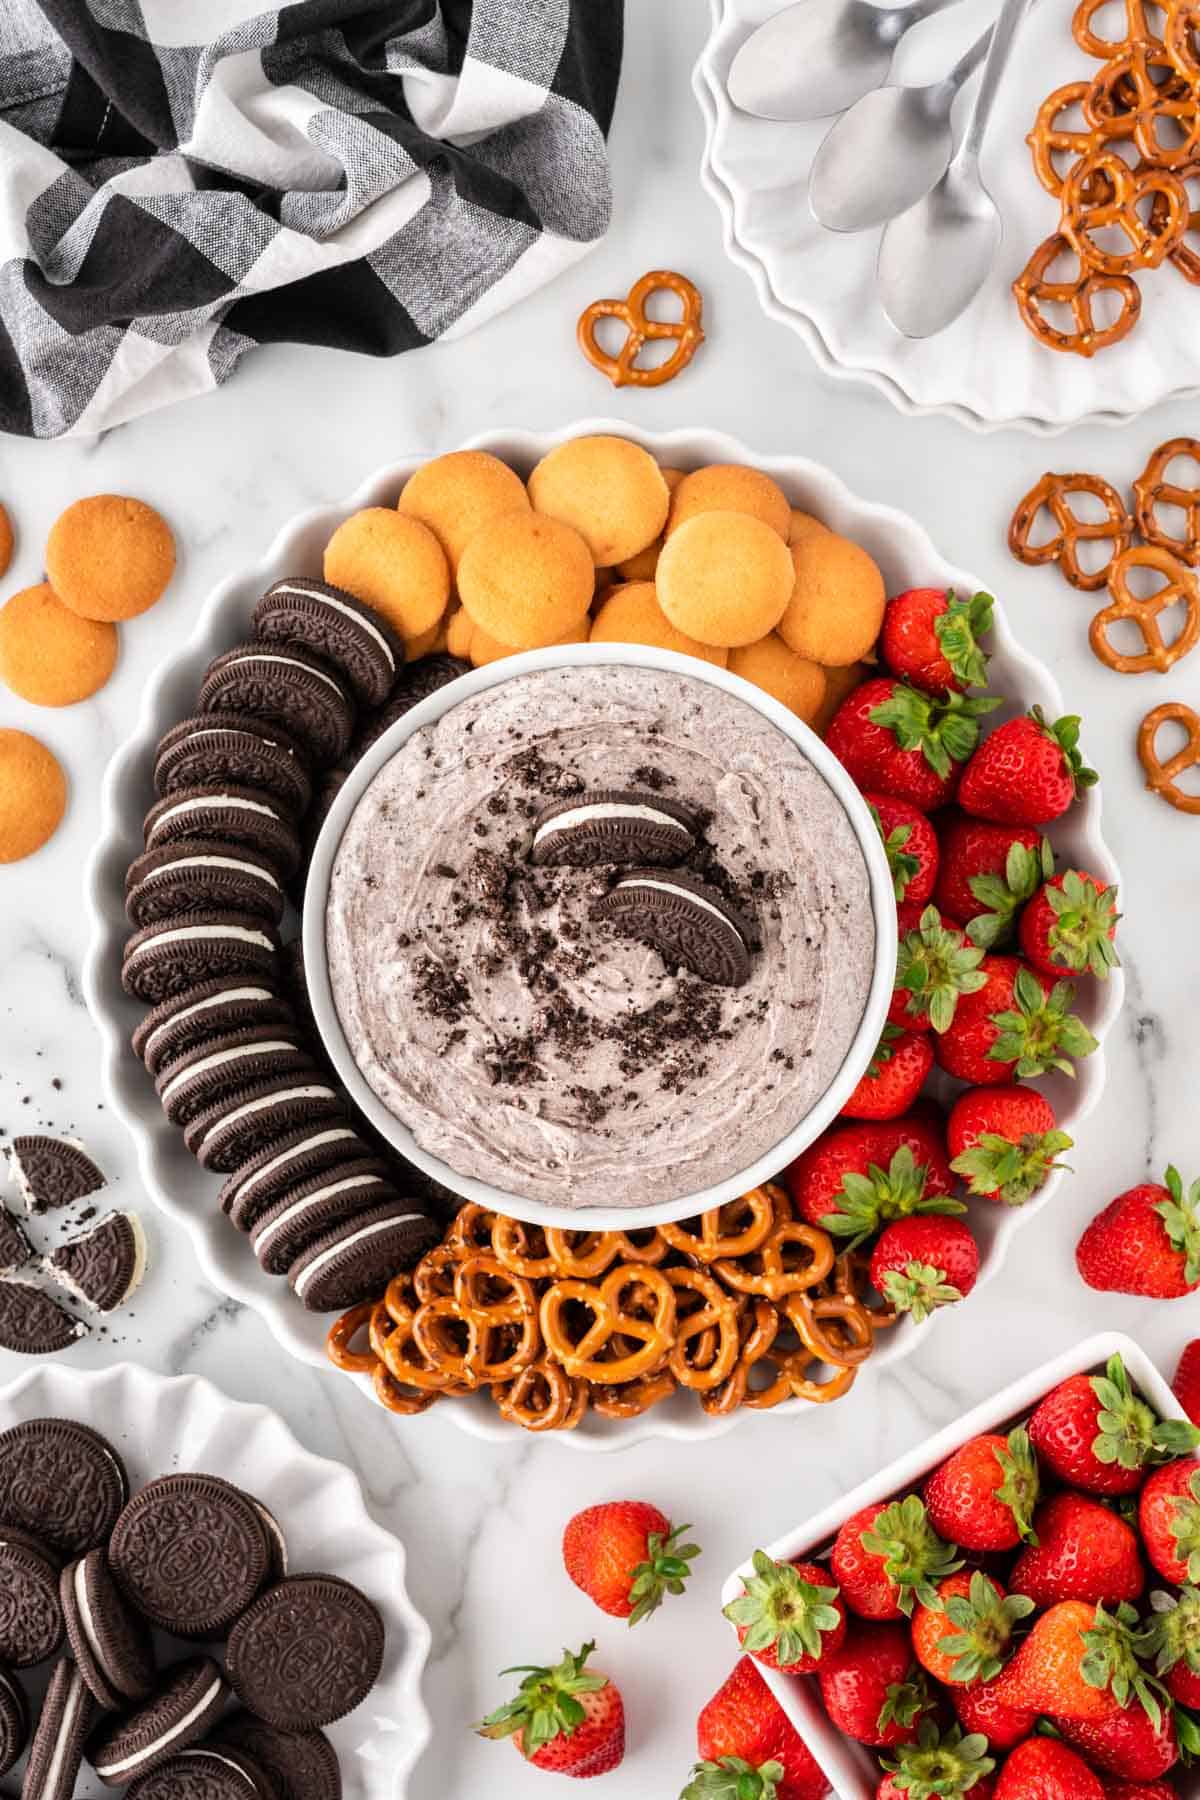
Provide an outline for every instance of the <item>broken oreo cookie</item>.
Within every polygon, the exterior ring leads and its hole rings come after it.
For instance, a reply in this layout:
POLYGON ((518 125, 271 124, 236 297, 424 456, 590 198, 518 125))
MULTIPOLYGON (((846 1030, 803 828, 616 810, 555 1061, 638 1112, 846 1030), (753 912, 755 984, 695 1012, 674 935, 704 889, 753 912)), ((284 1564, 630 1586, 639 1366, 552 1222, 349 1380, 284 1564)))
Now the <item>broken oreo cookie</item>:
POLYGON ((593 915, 613 925, 619 932, 651 943, 669 963, 681 964, 710 984, 734 987, 744 985, 751 972, 751 948, 755 939, 754 927, 716 890, 690 874, 650 867, 633 870, 619 877, 610 890, 593 904, 593 915))
POLYGON ((105 1177, 78 1140, 47 1135, 22 1135, 14 1138, 8 1148, 9 1168, 29 1215, 38 1215, 70 1205, 105 1186, 105 1177))
POLYGON ((7 1209, 0 1205, 0 1277, 12 1274, 25 1267, 32 1258, 32 1248, 19 1223, 7 1209))
POLYGON ((696 817, 685 807, 656 793, 633 790, 590 790, 546 807, 535 819, 530 857, 535 864, 563 864, 586 867, 608 864, 674 866, 688 856, 697 844, 700 828, 696 817))
POLYGON ((19 1279, 0 1280, 0 1346, 20 1354, 39 1355, 52 1354, 64 1349, 89 1333, 87 1325, 61 1308, 49 1295, 19 1279))
POLYGON ((86 1231, 60 1245, 44 1260, 47 1269, 74 1297, 93 1310, 106 1313, 124 1306, 141 1283, 146 1267, 146 1244, 141 1222, 135 1213, 121 1211, 107 1214, 86 1231))

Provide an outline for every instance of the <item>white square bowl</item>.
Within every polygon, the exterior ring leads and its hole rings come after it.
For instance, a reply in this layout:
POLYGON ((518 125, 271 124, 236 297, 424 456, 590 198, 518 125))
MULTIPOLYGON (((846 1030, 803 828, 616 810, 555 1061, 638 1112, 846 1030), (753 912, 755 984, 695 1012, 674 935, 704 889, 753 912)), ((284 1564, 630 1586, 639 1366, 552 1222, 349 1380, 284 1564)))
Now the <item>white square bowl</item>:
MULTIPOLYGON (((961 1446, 978 1435, 1005 1431, 1027 1417, 1050 1391, 1073 1374, 1101 1372, 1113 1353, 1120 1353, 1133 1385, 1162 1418, 1187 1417, 1164 1377, 1137 1343, 1120 1333, 1104 1332, 1088 1338, 999 1391, 804 1523, 764 1548, 771 1559, 786 1562, 803 1557, 822 1557, 846 1520, 865 1507, 910 1492, 961 1446)), ((871 1750, 842 1735, 829 1721, 814 1678, 789 1675, 760 1665, 762 1674, 841 1800, 873 1800, 882 1776, 871 1750)), ((1181 1800, 1200 1800, 1200 1765, 1189 1771, 1180 1767, 1172 1772, 1181 1800)), ((751 1568, 750 1555, 724 1582, 722 1605, 736 1599, 751 1568)))

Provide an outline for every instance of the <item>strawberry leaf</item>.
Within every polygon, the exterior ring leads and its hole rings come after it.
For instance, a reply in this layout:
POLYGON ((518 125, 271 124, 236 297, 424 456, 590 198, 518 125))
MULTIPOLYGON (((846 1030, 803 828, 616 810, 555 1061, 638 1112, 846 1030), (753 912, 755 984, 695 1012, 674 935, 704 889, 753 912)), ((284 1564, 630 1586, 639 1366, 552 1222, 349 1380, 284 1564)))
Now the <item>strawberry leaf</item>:
POLYGON ((1153 1660, 1156 1674, 1164 1675, 1181 1662, 1194 1673, 1200 1673, 1200 1588, 1186 1583, 1176 1595, 1157 1590, 1150 1594, 1151 1616, 1138 1635, 1137 1647, 1139 1656, 1153 1660))
POLYGON ((1162 1220, 1172 1249, 1184 1256, 1184 1278, 1190 1285, 1200 1281, 1200 1181, 1194 1182, 1186 1195, 1178 1171, 1172 1166, 1166 1171, 1165 1184, 1170 1198, 1153 1209, 1162 1220))
POLYGON ((1015 1008, 992 1016, 997 1035, 987 1054, 989 1059, 1015 1065, 1015 1075, 1024 1080, 1056 1069, 1074 1078, 1074 1060, 1093 1053, 1098 1047, 1097 1041, 1080 1019, 1069 1010, 1076 991, 1070 982, 1058 982, 1048 997, 1030 968, 1022 966, 1014 981, 1015 1008))
POLYGON ((776 1761, 765 1762, 756 1768, 738 1756, 723 1756, 716 1760, 697 1763, 692 1772, 692 1777, 679 1800, 777 1800, 780 1784, 785 1780, 785 1769, 776 1761))
POLYGON ((1074 1140, 1058 1129, 1042 1134, 1024 1134, 1015 1142, 995 1133, 982 1132, 974 1145, 952 1160, 951 1169, 967 1180, 969 1193, 994 1197, 1010 1207, 1022 1205, 1045 1184, 1052 1170, 1068 1166, 1055 1160, 1060 1153, 1072 1148, 1074 1140))
POLYGON ((946 1601, 947 1620, 957 1629, 938 1641, 937 1648, 944 1655, 954 1659, 952 1673, 958 1683, 989 1681, 999 1673, 1016 1625, 1035 1610, 1033 1601, 1022 1595, 1002 1595, 986 1575, 977 1571, 972 1574, 969 1596, 953 1596, 946 1601))
POLYGON ((1091 1385, 1100 1407, 1096 1418, 1099 1431, 1091 1446, 1093 1456, 1104 1465, 1116 1464, 1128 1470, 1154 1466, 1191 1453, 1200 1443, 1200 1429, 1181 1419, 1160 1420, 1153 1410, 1133 1392, 1122 1358, 1116 1353, 1110 1359, 1104 1375, 1091 1378, 1091 1385))
POLYGON ((964 929, 971 942, 988 950, 1011 936, 1019 910, 1054 872, 1054 854, 1048 839, 1043 836, 1039 850, 1035 851, 1016 840, 1009 846, 1003 875, 987 874, 970 877, 968 884, 972 895, 986 910, 971 920, 964 929))
POLYGON ((527 1758, 561 1736, 570 1737, 586 1719, 586 1712, 576 1696, 582 1693, 597 1692, 609 1686, 607 1677, 587 1671, 585 1666, 596 1645, 588 1641, 577 1654, 564 1650, 562 1661, 557 1666, 517 1666, 502 1670, 502 1674, 523 1674, 516 1698, 492 1712, 475 1728, 478 1734, 489 1739, 501 1739, 522 1731, 522 1751, 527 1758))
POLYGON ((873 803, 869 803, 869 810, 884 847, 893 882, 893 888, 897 902, 903 902, 910 883, 920 870, 920 859, 904 849, 912 834, 912 826, 908 824, 896 825, 889 834, 885 830, 878 809, 873 803))
POLYGON ((1082 720, 1078 715, 1067 715, 1050 725, 1041 708, 1036 705, 1031 711, 1030 716, 1048 739, 1057 743, 1062 752, 1067 769, 1073 779, 1076 792, 1096 784, 1099 779, 1097 772, 1084 764, 1078 745, 1082 720))
POLYGON ((909 1262, 903 1270, 888 1270, 883 1277, 883 1295, 897 1312, 910 1313, 914 1322, 919 1324, 925 1322, 937 1308, 963 1300, 962 1291, 948 1282, 946 1270, 914 1260, 909 1262))
POLYGON ((693 1559, 701 1553, 699 1545, 677 1541, 692 1527, 685 1525, 673 1529, 669 1535, 650 1533, 647 1542, 648 1559, 633 1568, 629 1596, 634 1606, 627 1623, 632 1627, 655 1611, 667 1595, 677 1595, 684 1592, 686 1582, 692 1571, 689 1565, 693 1559))
POLYGON ((1111 1692, 1118 1705, 1126 1709, 1136 1698, 1157 1730, 1162 1721, 1162 1701, 1171 1704, 1169 1695, 1161 1682, 1146 1673, 1137 1657, 1137 1640, 1134 1629, 1138 1623, 1136 1610, 1123 1602, 1110 1614, 1103 1604, 1097 1605, 1093 1628, 1081 1633, 1085 1653, 1079 1666, 1083 1679, 1091 1687, 1111 1692))
POLYGON ((897 1589, 897 1603, 904 1614, 910 1618, 917 1602, 938 1612, 943 1608, 937 1589, 939 1583, 962 1566, 962 1559, 956 1557, 955 1547, 943 1541, 930 1524, 925 1506, 918 1495, 909 1495, 885 1508, 859 1537, 863 1548, 882 1561, 884 1573, 897 1589))
POLYGON ((965 1203, 945 1196, 925 1196, 924 1190, 928 1175, 928 1165, 917 1164, 910 1145, 902 1145, 895 1152, 886 1171, 871 1163, 866 1175, 851 1171, 845 1175, 836 1198, 837 1210, 824 1215, 821 1221, 822 1227, 836 1237, 850 1239, 851 1250, 891 1220, 917 1213, 958 1214, 966 1211, 965 1203))
POLYGON ((937 1703, 923 1670, 913 1663, 910 1667, 904 1681, 887 1685, 885 1701, 877 1721, 877 1729, 882 1732, 890 1724, 896 1724, 906 1731, 923 1715, 932 1711, 937 1703))
POLYGON ((1107 979, 1111 969, 1120 962, 1111 936, 1121 915, 1116 910, 1117 891, 1113 886, 1102 888, 1090 877, 1072 869, 1063 876, 1061 885, 1046 886, 1045 896, 1054 918, 1048 932, 1050 961, 1074 973, 1090 972, 1100 979, 1107 979))
POLYGON ((993 596, 980 591, 969 600, 959 599, 952 591, 947 594, 948 607, 934 622, 934 631, 943 654, 956 678, 966 687, 986 686, 988 658, 979 646, 978 639, 992 629, 992 615, 995 602, 993 596))
POLYGON ((996 1767, 995 1759, 988 1754, 990 1745, 982 1733, 964 1734, 960 1725, 953 1726, 942 1736, 934 1719, 922 1719, 915 1743, 900 1746, 890 1755, 880 1755, 881 1766, 891 1775, 893 1786, 910 1800, 938 1800, 941 1796, 957 1797, 968 1793, 996 1767))
POLYGON ((966 761, 976 746, 979 736, 978 719, 1003 703, 1000 699, 987 696, 969 699, 957 693, 949 693, 938 699, 897 681, 888 697, 868 713, 871 721, 890 731, 901 750, 920 751, 936 774, 943 779, 950 775, 953 763, 966 761))
POLYGON ((1189 1582, 1200 1582, 1200 1470, 1191 1476, 1188 1487, 1191 1498, 1177 1497, 1170 1522, 1170 1531, 1174 1541, 1175 1556, 1186 1564, 1189 1582))
POLYGON ((1009 1432, 1004 1449, 997 1449, 995 1454, 1004 1478, 995 1491, 995 1497, 1010 1508, 1021 1539, 1036 1546, 1038 1540, 1033 1528, 1033 1516, 1037 1502, 1040 1484, 1038 1467, 1027 1431, 1020 1426, 1009 1432))
POLYGON ((820 1659, 823 1634, 838 1630, 842 1616, 835 1604, 839 1591, 836 1585, 818 1586, 804 1579, 791 1564, 775 1562, 759 1549, 753 1555, 753 1573, 744 1580, 744 1593, 723 1609, 723 1615, 743 1632, 742 1649, 750 1655, 773 1649, 780 1668, 788 1668, 808 1658, 820 1659))
POLYGON ((905 934, 898 948, 895 988, 909 993, 905 1011, 914 1018, 926 1013, 934 1030, 941 1034, 949 1029, 954 1017, 960 994, 978 991, 987 981, 979 967, 985 952, 967 943, 963 931, 945 926, 936 907, 930 905, 922 912, 917 929, 905 934))

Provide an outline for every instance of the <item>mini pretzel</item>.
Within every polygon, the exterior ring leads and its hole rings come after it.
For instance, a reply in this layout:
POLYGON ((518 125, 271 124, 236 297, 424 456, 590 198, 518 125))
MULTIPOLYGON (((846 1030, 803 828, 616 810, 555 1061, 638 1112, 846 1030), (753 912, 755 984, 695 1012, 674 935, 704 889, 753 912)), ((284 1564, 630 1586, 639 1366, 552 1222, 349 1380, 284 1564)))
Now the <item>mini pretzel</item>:
POLYGON ((1080 0, 1073 17, 1072 32, 1076 42, 1087 54, 1102 61, 1107 61, 1134 46, 1144 46, 1156 44, 1160 41, 1150 27, 1144 0, 1125 0, 1127 34, 1123 40, 1110 40, 1097 35, 1093 28, 1093 22, 1097 14, 1104 9, 1109 0, 1080 0))
POLYGON ((663 1261, 669 1252, 669 1245, 656 1229, 631 1236, 623 1232, 585 1232, 548 1228, 545 1235, 548 1253, 553 1260, 553 1275, 588 1281, 604 1274, 617 1262, 657 1265, 663 1261))
POLYGON ((676 1319, 675 1291, 662 1272, 650 1266, 621 1265, 611 1270, 597 1287, 571 1279, 553 1282, 541 1299, 540 1316, 542 1335, 548 1350, 571 1375, 590 1381, 620 1385, 657 1369, 672 1341, 676 1319), (576 1341, 568 1330, 567 1307, 572 1301, 587 1309, 592 1319, 576 1341), (616 1334, 641 1346, 613 1362, 604 1362, 602 1353, 616 1334), (639 1316, 646 1292, 654 1298, 651 1318, 639 1316), (625 1306, 625 1296, 636 1288, 634 1308, 625 1306))
POLYGON ((1178 777, 1193 767, 1200 766, 1200 715, 1193 708, 1180 702, 1164 702, 1154 709, 1143 720, 1138 733, 1137 752, 1145 774, 1147 788, 1181 812, 1200 816, 1200 793, 1189 793, 1178 786, 1178 777), (1157 739, 1160 728, 1169 722, 1181 725, 1187 733, 1186 743, 1163 763, 1157 753, 1157 739))
POLYGON ((1167 551, 1191 567, 1200 564, 1200 486, 1186 487, 1165 481, 1166 471, 1174 460, 1187 457, 1200 466, 1200 440, 1180 436, 1160 446, 1152 455, 1144 471, 1134 482, 1135 506, 1138 528, 1147 542, 1167 551), (1155 510, 1161 504, 1178 509, 1185 515, 1186 533, 1182 539, 1173 538, 1158 522, 1155 510))
POLYGON ((741 1293, 765 1297, 777 1303, 790 1294, 819 1286, 833 1268, 835 1252, 829 1234, 800 1221, 785 1220, 775 1226, 760 1248, 739 1261, 723 1259, 714 1265, 714 1270, 726 1285, 741 1293))
POLYGON ((665 1240, 674 1249, 707 1265, 723 1258, 737 1258, 759 1249, 776 1222, 776 1198, 783 1191, 772 1186, 757 1188, 717 1209, 713 1209, 700 1216, 698 1234, 687 1223, 665 1224, 659 1228, 665 1240))
POLYGON ((891 1327, 899 1321, 900 1313, 895 1307, 890 1306, 877 1295, 870 1281, 870 1252, 856 1249, 842 1252, 837 1256, 832 1286, 834 1292, 847 1299, 857 1300, 867 1312, 874 1332, 891 1327), (877 1304, 869 1304, 872 1297, 877 1304))
POLYGON ((641 1377, 634 1381, 621 1386, 597 1385, 592 1391, 592 1406, 598 1415, 611 1419, 628 1419, 640 1416, 677 1391, 673 1374, 665 1370, 641 1377))
POLYGON ((586 1384, 574 1381, 553 1359, 543 1355, 521 1372, 510 1383, 498 1385, 494 1391, 495 1402, 502 1416, 532 1432, 574 1429, 587 1409, 588 1400, 586 1384))
POLYGON ((456 1245, 447 1240, 427 1253, 410 1273, 416 1303, 423 1304, 441 1296, 453 1294, 455 1274, 463 1253, 456 1245))
POLYGON ((1195 97, 1188 82, 1182 78, 1162 48, 1140 45, 1129 48, 1110 62, 1092 84, 1081 105, 1085 120, 1109 139, 1133 139, 1142 156, 1164 169, 1185 165, 1196 153, 1195 97), (1164 145, 1158 133, 1159 120, 1172 119, 1181 130, 1181 141, 1164 145))
POLYGON ((579 318, 576 337, 585 357, 616 386, 658 387, 673 379, 686 367, 705 338, 702 326, 703 301, 698 289, 682 275, 670 270, 654 270, 642 276, 630 289, 625 299, 603 299, 592 302, 579 318), (602 318, 620 319, 627 326, 627 335, 618 353, 611 357, 598 346, 595 327, 602 318), (683 310, 679 320, 661 321, 648 318, 645 307, 652 294, 667 290, 679 296, 683 310), (648 342, 675 340, 678 347, 662 365, 650 368, 637 367, 637 359, 648 342))
MULTIPOLYGON (((829 1372, 823 1380, 808 1372, 815 1366, 820 1367, 826 1360, 804 1349, 787 1353, 780 1358, 780 1378, 786 1385, 788 1397, 804 1400, 811 1404, 827 1404, 843 1397, 855 1383, 859 1365, 827 1364, 829 1372)), ((750 1395, 746 1403, 753 1406, 758 1397, 750 1395)))
POLYGON ((506 1268, 528 1280, 550 1279, 558 1272, 555 1260, 547 1248, 543 1231, 539 1228, 504 1216, 496 1216, 491 1235, 491 1246, 494 1254, 506 1268))
MULTIPOLYGON (((1191 214, 1184 184, 1163 167, 1149 166, 1134 171, 1113 148, 1102 148, 1075 166, 1064 182, 1062 194, 1063 218, 1060 231, 1089 268, 1105 276, 1120 277, 1159 267, 1184 240, 1191 214), (1096 234, 1117 229, 1127 241, 1128 249, 1115 250, 1104 247, 1096 234), (1148 217, 1139 210, 1149 198, 1158 203, 1148 217), (1086 198, 1102 184, 1106 192, 1101 200, 1086 198)), ((1195 122, 1200 135, 1200 115, 1195 122)))
POLYGON ((460 1315, 476 1326, 487 1346, 486 1358, 473 1369, 480 1380, 491 1383, 509 1380, 533 1362, 541 1349, 537 1300, 531 1283, 503 1267, 497 1258, 483 1252, 462 1261, 455 1274, 453 1299, 460 1315), (498 1355, 496 1338, 487 1334, 499 1334, 500 1327, 510 1327, 511 1343, 498 1355))
POLYGON ((372 1373, 379 1365, 374 1351, 368 1347, 356 1351, 352 1347, 356 1339, 368 1328, 375 1303, 369 1300, 352 1308, 334 1322, 327 1335, 326 1350, 329 1359, 338 1369, 351 1373, 372 1373))
POLYGON ((1034 168, 1041 185, 1055 198, 1061 197, 1065 177, 1058 168, 1054 157, 1065 154, 1075 162, 1091 156, 1104 143, 1103 135, 1094 128, 1072 129, 1058 125, 1060 117, 1073 107, 1080 106, 1092 87, 1090 82, 1082 81, 1063 86, 1049 95, 1040 108, 1033 127, 1026 140, 1031 150, 1034 168))
POLYGON ((384 1300, 373 1309, 369 1327, 371 1347, 379 1361, 402 1387, 422 1391, 441 1391, 452 1385, 452 1377, 428 1360, 414 1339, 415 1312, 403 1297, 400 1283, 393 1281, 384 1300))
POLYGON ((397 1381, 385 1364, 375 1361, 372 1377, 374 1390, 378 1399, 389 1411, 404 1416, 420 1415, 445 1396, 442 1392, 435 1390, 421 1390, 397 1381))
POLYGON ((874 1341, 872 1320, 867 1310, 856 1297, 835 1294, 814 1298, 801 1294, 793 1294, 783 1303, 786 1316, 801 1342, 813 1357, 830 1367, 857 1367, 870 1356, 874 1341))
POLYGON ((1097 591, 1106 585, 1109 566, 1132 542, 1133 521, 1116 489, 1103 478, 1085 473, 1062 474, 1046 473, 1018 505, 1010 525, 1008 539, 1011 552, 1021 562, 1034 567, 1057 561, 1067 581, 1081 591, 1097 591), (1109 564, 1095 571, 1084 570, 1078 558, 1079 543, 1112 540, 1112 554, 1109 564), (1102 501, 1107 517, 1101 522, 1080 521, 1069 504, 1070 495, 1087 493, 1102 501), (1030 543, 1030 534, 1043 507, 1051 515, 1057 534, 1038 546, 1030 543))
POLYGON ((445 1243, 454 1247, 458 1254, 465 1255, 478 1251, 488 1251, 492 1246, 492 1236, 498 1215, 471 1202, 467 1202, 462 1206, 452 1222, 446 1235, 445 1243))
POLYGON ((1181 75, 1194 86, 1200 83, 1200 6, 1193 0, 1169 0, 1164 35, 1164 48, 1172 64, 1181 75))
POLYGON ((1141 315, 1141 293, 1134 278, 1127 276, 1107 276, 1087 266, 1064 236, 1057 232, 1040 245, 1012 287, 1021 318, 1034 337, 1048 348, 1089 358, 1124 339, 1133 329, 1141 315), (1118 294, 1122 307, 1115 321, 1101 328, 1095 324, 1093 309, 1096 300, 1104 291, 1118 294), (1069 280, 1051 281, 1048 277, 1053 264, 1066 252, 1074 252, 1078 272, 1069 280), (1047 304, 1064 306, 1070 310, 1076 330, 1066 333, 1052 324, 1042 309, 1047 304))
POLYGON ((738 1302, 714 1279, 700 1270, 674 1267, 665 1273, 675 1291, 677 1307, 677 1333, 666 1363, 677 1384, 703 1393, 719 1386, 730 1376, 740 1350, 738 1302))
POLYGON ((1088 632, 1093 653, 1108 667, 1122 673, 1166 672, 1191 651, 1200 638, 1200 582, 1177 557, 1155 545, 1136 546, 1124 552, 1111 569, 1108 582, 1112 602, 1095 615, 1088 632), (1121 619, 1133 620, 1141 635, 1146 650, 1133 656, 1115 651, 1108 637, 1109 626, 1121 619), (1150 569, 1163 577, 1163 585, 1151 596, 1141 597, 1132 592, 1128 578, 1134 568, 1150 569), (1164 611, 1182 602, 1185 607, 1184 626, 1170 645, 1164 640, 1159 619, 1164 611))

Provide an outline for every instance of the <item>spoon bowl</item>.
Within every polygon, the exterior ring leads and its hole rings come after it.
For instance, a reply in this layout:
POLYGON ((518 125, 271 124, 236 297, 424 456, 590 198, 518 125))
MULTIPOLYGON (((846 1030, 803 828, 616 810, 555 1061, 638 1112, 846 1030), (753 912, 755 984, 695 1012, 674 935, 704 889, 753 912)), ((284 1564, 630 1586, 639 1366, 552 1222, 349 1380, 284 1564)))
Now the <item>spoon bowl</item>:
POLYGON ((914 24, 958 0, 910 0, 907 4, 889 7, 872 5, 868 0, 797 0, 752 32, 735 55, 729 72, 727 90, 734 105, 744 112, 776 121, 801 122, 832 116, 847 109, 886 80, 898 42, 914 24))
POLYGON ((982 183, 965 175, 961 166, 953 164, 925 196, 889 224, 881 240, 877 269, 879 290, 888 319, 905 337, 925 339, 945 329, 970 305, 989 275, 1003 238, 1003 223, 998 207, 982 183))

